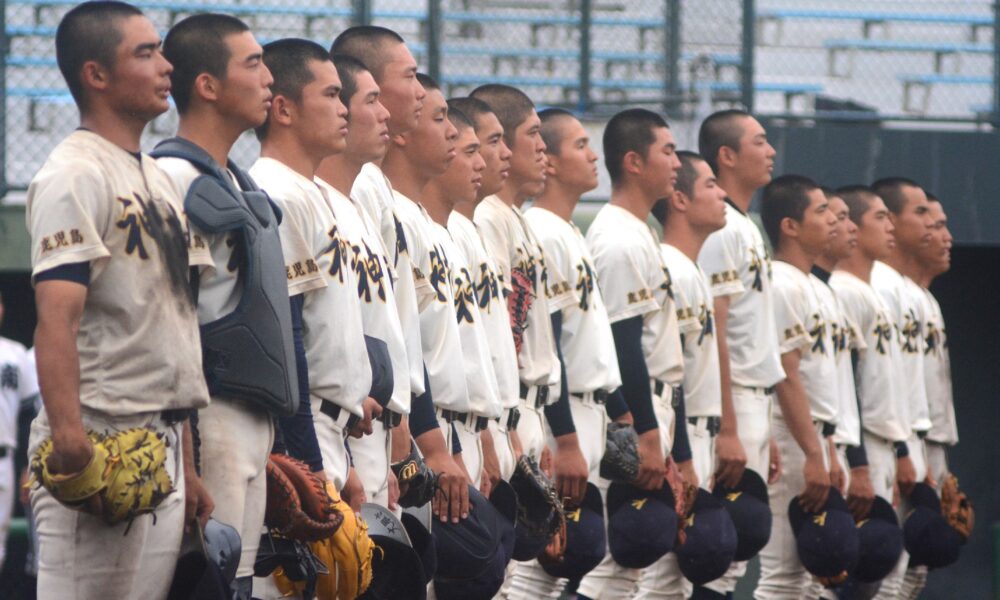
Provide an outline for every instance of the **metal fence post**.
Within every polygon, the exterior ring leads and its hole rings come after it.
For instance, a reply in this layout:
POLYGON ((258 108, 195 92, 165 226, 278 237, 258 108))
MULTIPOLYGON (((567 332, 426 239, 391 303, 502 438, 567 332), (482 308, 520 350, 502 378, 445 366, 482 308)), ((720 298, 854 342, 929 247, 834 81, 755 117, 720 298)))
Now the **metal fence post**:
POLYGON ((754 106, 754 63, 755 41, 755 0, 743 0, 741 65, 740 69, 741 75, 741 100, 744 107, 748 112, 753 112, 754 106))
POLYGON ((681 5, 680 0, 666 0, 664 9, 665 27, 665 34, 669 37, 664 45, 666 73, 665 84, 665 95, 664 110, 668 115, 678 104, 677 100, 680 95, 680 80, 679 76, 681 37, 681 5))
POLYGON ((371 0, 352 0, 354 14, 353 15, 353 23, 356 25, 370 25, 372 21, 371 6, 371 0))
POLYGON ((592 51, 591 44, 592 4, 591 0, 580 0, 580 38, 578 110, 584 112, 589 110, 591 103, 591 61, 592 51))
POLYGON ((9 41, 6 34, 6 0, 0 0, 0 203, 6 196, 8 189, 6 162, 6 121, 7 107, 6 102, 7 98, 6 91, 6 63, 9 50, 9 41))
POLYGON ((440 84, 440 69, 442 29, 441 0, 428 0, 428 9, 426 29, 427 36, 426 43, 428 66, 428 74, 440 84))
POLYGON ((1000 0, 993 4, 993 13, 994 17, 993 28, 993 92, 991 122, 995 128, 1000 128, 1000 0))

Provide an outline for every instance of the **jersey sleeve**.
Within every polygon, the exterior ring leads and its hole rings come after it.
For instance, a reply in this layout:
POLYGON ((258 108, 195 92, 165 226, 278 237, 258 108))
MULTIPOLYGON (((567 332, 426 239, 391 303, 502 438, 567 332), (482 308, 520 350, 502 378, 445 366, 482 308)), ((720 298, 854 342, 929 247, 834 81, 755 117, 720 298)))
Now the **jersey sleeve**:
POLYGON ((696 285, 696 281, 689 279, 680 280, 678 279, 673 279, 673 287, 674 301, 679 329, 681 333, 686 335, 702 331, 702 326, 697 309, 693 307, 690 298, 695 297, 687 288, 688 285, 696 285))
POLYGON ((742 250, 740 237, 735 229, 726 228, 708 236, 699 254, 698 261, 709 280, 713 297, 729 296, 743 293, 745 288, 739 275, 739 265, 741 261, 742 250))
POLYGON ((571 264, 571 259, 564 239, 555 235, 542 238, 541 243, 544 254, 544 259, 546 274, 545 290, 550 314, 560 311, 580 301, 576 293, 577 267, 571 264))
POLYGON ((279 227, 279 232, 285 264, 290 296, 325 287, 326 283, 319 269, 313 250, 319 241, 317 232, 313 231, 316 227, 316 221, 305 202, 287 201, 279 196, 274 199, 282 210, 283 218, 279 227))
POLYGON ((495 260, 500 273, 504 290, 511 291, 510 276, 510 250, 512 242, 510 232, 503 222, 496 215, 477 210, 474 221, 478 228, 479 233, 487 251, 495 260))
POLYGON ((662 309, 661 303, 657 300, 657 290, 663 285, 663 281, 650 281, 650 273, 659 271, 662 279, 663 270, 658 266, 652 269, 641 248, 633 244, 623 244, 615 248, 592 248, 601 292, 608 313, 610 324, 662 309))
POLYGON ((811 341, 809 334, 809 312, 801 290, 783 277, 776 278, 773 286, 775 319, 779 342, 779 349, 781 354, 798 350, 804 352, 809 348, 811 341))

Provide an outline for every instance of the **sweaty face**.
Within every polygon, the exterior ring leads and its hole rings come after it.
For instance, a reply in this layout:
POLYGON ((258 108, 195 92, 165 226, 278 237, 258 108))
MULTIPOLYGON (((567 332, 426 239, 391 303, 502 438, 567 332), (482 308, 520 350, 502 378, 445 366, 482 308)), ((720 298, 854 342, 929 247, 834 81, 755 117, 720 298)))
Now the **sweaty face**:
POLYGON ((936 275, 943 273, 950 269, 951 250, 953 243, 953 239, 947 224, 947 217, 940 202, 933 201, 928 204, 929 210, 928 214, 932 223, 931 228, 931 238, 925 250, 921 252, 920 258, 922 263, 928 270, 936 275))
POLYGON ((883 260, 889 256, 895 246, 894 226, 889 216, 889 212, 882 199, 876 196, 869 201, 869 209, 863 214, 858 227, 858 249, 868 258, 874 260, 883 260))
POLYGON ((356 74, 356 91, 349 101, 349 126, 346 151, 357 158, 359 162, 370 162, 382 159, 388 148, 390 138, 388 125, 389 113, 380 100, 380 89, 369 71, 361 71, 356 74))
POLYGON ((896 239, 902 251, 919 255, 927 246, 930 242, 931 232, 931 220, 928 214, 929 208, 925 192, 920 187, 904 186, 902 191, 906 199, 905 203, 899 214, 893 216, 896 239))
POLYGON ((582 124, 576 118, 564 117, 559 120, 557 126, 561 128, 561 138, 557 154, 548 155, 549 167, 548 174, 558 179, 561 184, 579 194, 595 189, 598 183, 598 174, 596 165, 598 158, 590 145, 590 138, 582 124))
POLYGON ((718 183, 711 168, 705 161, 696 161, 694 164, 696 176, 692 191, 692 196, 687 213, 687 218, 692 227, 701 231, 712 232, 724 227, 726 222, 725 211, 726 191, 718 183))
POLYGON ((494 113, 485 113, 476 118, 477 133, 480 143, 480 154, 485 162, 485 168, 482 175, 482 184, 479 191, 479 197, 485 197, 497 193, 508 176, 511 168, 510 162, 512 154, 503 139, 503 128, 494 113))
POLYGON ((799 229, 799 241, 803 249, 812 256, 818 256, 828 247, 836 232, 836 217, 829 209, 829 202, 822 190, 817 188, 808 192, 809 204, 804 213, 799 229))
POLYGON ((486 164, 479 151, 480 142, 473 128, 465 127, 459 134, 455 144, 457 149, 455 157, 444 174, 440 176, 438 182, 447 197, 447 201, 453 204, 460 202, 472 202, 476 200, 482 181, 482 174, 486 164))
POLYGON ((745 181, 758 188, 765 185, 771 181, 776 152, 767 140, 766 132, 762 125, 753 117, 744 117, 740 124, 743 130, 733 169, 740 181, 745 181))
POLYGON ((677 173, 680 168, 681 164, 676 154, 676 144, 670 129, 663 127, 655 128, 655 137, 653 142, 647 150, 647 155, 644 161, 641 176, 643 188, 647 190, 648 194, 660 198, 672 194, 677 180, 677 173))
POLYGON ((240 119, 248 129, 260 126, 266 119, 272 96, 270 87, 273 82, 273 76, 262 60, 263 50, 250 31, 227 36, 224 41, 228 48, 230 56, 225 77, 220 83, 218 102, 219 108, 223 113, 240 119))
POLYGON ((459 132, 447 117, 448 107, 444 97, 440 90, 432 90, 427 94, 417 127, 405 136, 407 140, 406 153, 410 160, 421 168, 428 176, 437 177, 444 173, 456 155, 455 142, 459 132))
POLYGON ((519 184, 519 193, 528 196, 533 196, 539 194, 543 191, 546 177, 545 172, 547 163, 545 153, 546 147, 540 133, 540 120, 533 108, 527 119, 515 129, 514 142, 510 149, 512 153, 510 161, 510 177, 519 184))
POLYGON ((392 135, 399 135, 415 129, 418 125, 427 92, 416 78, 417 63, 404 43, 394 43, 387 50, 390 58, 384 67, 378 83, 381 89, 382 103, 390 113, 389 126, 392 135))
POLYGON ((849 210, 843 199, 838 196, 830 196, 829 201, 829 210, 836 217, 835 233, 825 253, 836 261, 842 260, 849 257, 858 243, 858 228, 849 217, 849 210))
POLYGON ((170 109, 168 100, 171 87, 169 76, 173 68, 162 54, 161 38, 147 17, 137 15, 120 19, 118 25, 123 37, 115 51, 115 63, 109 74, 109 83, 103 94, 116 112, 129 114, 147 122, 170 109))
POLYGON ((343 152, 346 146, 346 137, 348 132, 347 109, 340 99, 341 82, 334 64, 329 60, 309 62, 309 68, 315 79, 302 88, 301 99, 295 108, 298 117, 294 124, 296 134, 313 155, 320 158, 343 152))

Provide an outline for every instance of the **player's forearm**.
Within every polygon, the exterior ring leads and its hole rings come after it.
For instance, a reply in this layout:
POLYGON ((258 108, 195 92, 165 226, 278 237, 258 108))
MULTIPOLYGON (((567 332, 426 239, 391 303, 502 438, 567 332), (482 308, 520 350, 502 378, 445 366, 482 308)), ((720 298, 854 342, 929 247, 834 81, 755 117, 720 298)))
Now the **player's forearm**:
POLYGON ((391 453, 390 458, 391 462, 397 462, 404 459, 410 453, 411 443, 411 435, 409 427, 409 417, 404 415, 401 419, 399 424, 396 428, 392 429, 391 442, 391 453))
POLYGON ((786 379, 777 384, 776 391, 784 420, 791 434, 808 459, 822 456, 822 449, 813 424, 807 395, 798 370, 797 358, 792 361, 785 360, 791 353, 787 353, 781 357, 786 374, 786 379))
POLYGON ((653 408, 649 374, 641 346, 642 324, 642 317, 638 316, 612 324, 612 329, 622 380, 622 392, 634 420, 634 427, 639 434, 656 429, 658 424, 653 408))
POLYGON ((551 315, 551 322, 554 336, 555 346, 560 372, 560 393, 557 401, 544 407, 544 412, 554 437, 558 439, 576 432, 569 403, 569 396, 567 372, 561 348, 562 312, 558 311, 551 315))
POLYGON ((66 442, 77 440, 84 435, 79 395, 80 375, 76 338, 79 327, 79 314, 75 317, 57 302, 50 302, 51 298, 41 288, 58 282, 42 282, 37 287, 38 319, 35 337, 37 369, 42 397, 54 443, 57 447, 66 442))
POLYGON ((675 417, 674 440, 671 451, 671 455, 676 463, 682 463, 692 459, 692 453, 686 425, 687 425, 686 409, 683 388, 680 391, 680 401, 675 408, 675 417))
POLYGON ((197 471, 193 438, 190 420, 185 420, 183 424, 182 437, 183 460, 185 473, 186 476, 193 476, 197 474, 197 471))

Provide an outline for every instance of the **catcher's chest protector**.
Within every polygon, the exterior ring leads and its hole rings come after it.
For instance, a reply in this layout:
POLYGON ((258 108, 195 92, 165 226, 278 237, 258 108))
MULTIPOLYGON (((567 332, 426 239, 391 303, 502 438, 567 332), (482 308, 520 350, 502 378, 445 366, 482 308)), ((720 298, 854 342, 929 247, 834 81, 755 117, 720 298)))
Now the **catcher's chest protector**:
POLYGON ((206 233, 235 232, 237 243, 233 253, 238 258, 242 295, 233 312, 200 327, 203 356, 203 367, 210 389, 214 393, 246 399, 277 415, 293 415, 298 409, 298 389, 287 278, 278 228, 282 213, 240 168, 230 162, 228 166, 244 192, 237 189, 230 178, 205 151, 187 140, 172 138, 159 143, 151 154, 154 158, 175 157, 189 161, 203 173, 191 185, 185 199, 185 209, 188 219, 206 233))

